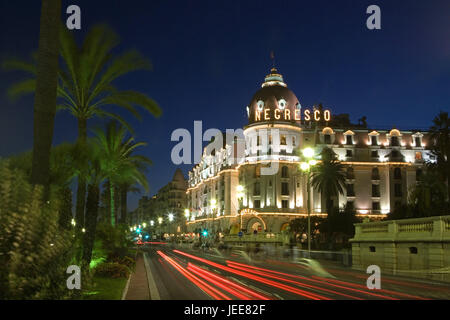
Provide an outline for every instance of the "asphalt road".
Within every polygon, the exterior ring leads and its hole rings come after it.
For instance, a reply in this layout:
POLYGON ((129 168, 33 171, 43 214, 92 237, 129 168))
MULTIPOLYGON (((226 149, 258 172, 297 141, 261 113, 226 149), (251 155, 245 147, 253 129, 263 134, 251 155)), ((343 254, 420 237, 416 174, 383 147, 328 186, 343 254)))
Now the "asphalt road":
POLYGON ((375 299, 379 300, 430 299, 450 299, 450 288, 442 283, 385 275, 381 279, 381 289, 368 290, 366 283, 368 274, 325 262, 319 263, 315 260, 305 260, 301 263, 266 257, 258 261, 251 259, 243 253, 238 251, 233 251, 226 254, 218 251, 210 251, 206 252, 184 248, 176 248, 168 244, 162 245, 153 244, 144 246, 144 250, 149 258, 150 268, 161 299, 166 300, 206 300, 210 299, 225 300, 243 300, 280 299, 299 300, 303 299, 322 300, 349 300, 353 299, 360 300, 375 299))

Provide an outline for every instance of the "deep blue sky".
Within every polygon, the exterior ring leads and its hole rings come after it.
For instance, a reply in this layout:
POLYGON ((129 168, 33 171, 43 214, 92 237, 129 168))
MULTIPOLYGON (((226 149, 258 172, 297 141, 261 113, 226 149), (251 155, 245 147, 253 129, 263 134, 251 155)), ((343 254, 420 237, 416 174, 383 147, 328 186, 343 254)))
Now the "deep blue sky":
MULTIPOLYGON (((153 160, 154 164, 148 172, 151 195, 170 180, 176 168, 170 161, 170 152, 175 143, 170 141, 171 132, 178 127, 193 130, 193 120, 203 120, 203 128, 238 128, 246 123, 245 107, 271 67, 269 56, 271 50, 275 51, 276 65, 290 88, 295 92, 304 107, 321 101, 335 113, 350 113, 353 122, 365 114, 371 127, 428 128, 432 119, 440 110, 450 110, 450 0, 369 1, 358 0, 226 1, 215 0, 203 1, 103 0, 69 1, 63 0, 64 16, 66 6, 77 3, 82 9, 82 30, 78 32, 81 37, 94 24, 106 22, 123 38, 118 52, 135 47, 153 62, 154 72, 137 72, 125 77, 117 85, 123 89, 135 89, 146 93, 155 99, 163 109, 163 115, 159 120, 145 114, 142 123, 123 113, 135 127, 137 140, 149 142, 142 152, 153 160), (366 28, 366 9, 371 3, 381 6, 382 30, 371 31, 366 28)), ((0 59, 10 56, 29 57, 29 53, 37 49, 39 28, 40 1, 0 0, 0 59)), ((25 75, 18 73, 6 73, 1 71, 0 83, 0 157, 31 149, 32 145, 33 97, 10 102, 5 93, 8 86, 25 75)), ((75 140, 77 135, 76 121, 68 114, 60 113, 56 117, 54 144, 75 140)), ((130 208, 136 208, 138 196, 131 195, 130 208)), ((192 166, 186 165, 181 168, 186 173, 192 166)))

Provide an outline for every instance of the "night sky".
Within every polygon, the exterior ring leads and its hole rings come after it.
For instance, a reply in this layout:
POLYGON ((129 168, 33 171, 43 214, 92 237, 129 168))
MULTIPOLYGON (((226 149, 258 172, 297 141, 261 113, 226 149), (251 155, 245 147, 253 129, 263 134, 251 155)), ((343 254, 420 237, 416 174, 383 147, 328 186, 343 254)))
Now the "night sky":
MULTIPOLYGON (((154 67, 153 71, 131 73, 116 83, 119 88, 139 90, 154 98, 164 111, 159 120, 146 113, 140 123, 125 111, 119 112, 136 128, 136 140, 149 142, 147 147, 141 151, 154 162, 148 173, 151 194, 155 193, 171 179, 176 168, 170 158, 171 149, 177 143, 169 141, 172 131, 177 128, 185 128, 193 132, 193 120, 203 120, 203 128, 239 128, 246 124, 246 107, 272 65, 269 55, 271 50, 275 51, 275 65, 305 108, 321 102, 335 114, 349 112, 352 122, 365 115, 370 128, 388 128, 394 126, 403 129, 428 128, 434 116, 441 110, 450 111, 450 0, 369 1, 345 0, 315 1, 247 1, 201 1, 107 0, 63 1, 63 16, 66 20, 65 8, 71 4, 80 5, 82 12, 82 30, 78 31, 80 39, 90 27, 98 23, 107 23, 123 38, 117 53, 134 47, 150 59, 154 67), (375 3, 381 7, 381 30, 370 31, 366 27, 366 7, 375 3)), ((0 59, 13 56, 27 59, 38 47, 40 1, 0 0, 0 59)), ((27 75, 20 73, 0 71, 0 158, 32 149, 33 117, 33 100, 31 96, 12 102, 5 96, 8 86, 27 75)), ((75 141, 77 134, 76 120, 67 113, 57 113, 55 126, 54 145, 66 141, 75 141)), ((138 195, 130 195, 130 209, 136 208, 138 195)), ((181 166, 186 175, 192 164, 181 166)), ((95 125, 99 121, 91 121, 88 125, 95 125)))

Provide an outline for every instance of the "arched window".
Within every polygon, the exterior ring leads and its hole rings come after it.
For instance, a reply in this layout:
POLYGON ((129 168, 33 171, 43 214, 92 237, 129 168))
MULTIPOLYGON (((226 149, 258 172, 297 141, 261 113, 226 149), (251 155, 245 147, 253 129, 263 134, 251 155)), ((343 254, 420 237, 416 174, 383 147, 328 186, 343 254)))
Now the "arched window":
POLYGON ((288 168, 287 166, 283 166, 282 169, 282 178, 288 178, 288 168))
POLYGON ((394 169, 394 179, 401 179, 401 169, 398 167, 394 169))

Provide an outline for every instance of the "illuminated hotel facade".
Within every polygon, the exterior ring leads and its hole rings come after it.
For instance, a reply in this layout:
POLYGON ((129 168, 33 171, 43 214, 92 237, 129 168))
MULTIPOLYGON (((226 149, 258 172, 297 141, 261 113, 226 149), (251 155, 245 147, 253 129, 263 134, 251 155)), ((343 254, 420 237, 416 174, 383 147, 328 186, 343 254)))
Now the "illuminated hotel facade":
MULTIPOLYGON (((302 107, 294 93, 288 88, 280 74, 273 68, 263 83, 261 89, 256 92, 247 108, 249 124, 243 128, 243 137, 235 137, 224 142, 222 148, 209 153, 206 147, 200 162, 189 173, 187 195, 189 215, 187 225, 188 232, 207 228, 226 233, 236 234, 240 229, 248 233, 253 231, 278 233, 284 230, 292 219, 307 216, 308 210, 307 173, 300 170, 300 165, 304 160, 301 151, 308 147, 314 150, 314 159, 320 161, 320 153, 325 148, 331 148, 346 169, 346 187, 343 194, 332 198, 333 206, 343 209, 349 205, 357 214, 375 218, 383 218, 396 207, 406 203, 409 188, 419 179, 424 163, 431 159, 430 152, 426 150, 427 134, 419 131, 377 130, 358 125, 343 125, 335 121, 330 111, 317 108, 310 110, 302 107)), ((325 216, 325 199, 318 191, 311 187, 309 194, 311 215, 325 216)))

